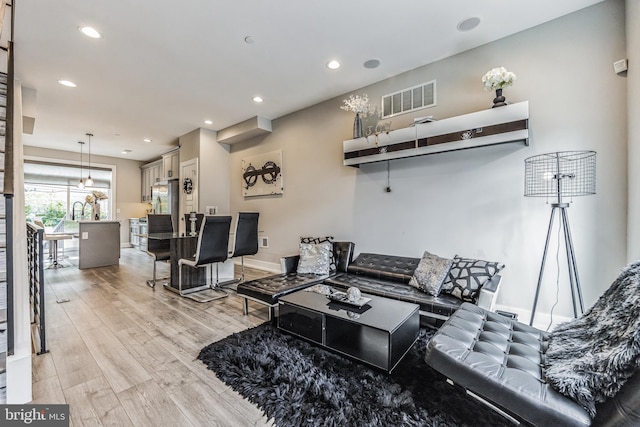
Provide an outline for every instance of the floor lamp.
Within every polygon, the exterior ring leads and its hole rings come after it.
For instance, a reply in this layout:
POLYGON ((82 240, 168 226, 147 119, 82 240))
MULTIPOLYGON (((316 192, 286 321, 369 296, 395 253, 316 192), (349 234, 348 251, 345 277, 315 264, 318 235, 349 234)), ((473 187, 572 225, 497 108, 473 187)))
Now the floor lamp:
POLYGON ((560 222, 563 232, 568 265, 569 278, 571 289, 574 317, 578 318, 577 303, 579 304, 580 314, 584 313, 584 306, 573 245, 567 213, 568 203, 563 200, 567 198, 595 194, 596 174, 596 151, 565 151, 538 155, 525 159, 525 188, 524 195, 528 197, 538 197, 555 198, 556 202, 551 204, 552 208, 534 301, 529 325, 533 325, 538 300, 549 246, 550 237, 556 212, 559 212, 560 222))

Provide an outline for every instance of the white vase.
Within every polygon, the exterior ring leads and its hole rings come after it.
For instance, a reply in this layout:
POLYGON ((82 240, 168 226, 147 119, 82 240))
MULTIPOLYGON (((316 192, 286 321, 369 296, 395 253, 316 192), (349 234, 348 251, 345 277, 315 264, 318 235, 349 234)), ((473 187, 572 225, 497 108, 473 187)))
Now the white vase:
POLYGON ((95 220, 96 221, 100 220, 100 206, 97 202, 92 204, 91 215, 91 220, 95 220))

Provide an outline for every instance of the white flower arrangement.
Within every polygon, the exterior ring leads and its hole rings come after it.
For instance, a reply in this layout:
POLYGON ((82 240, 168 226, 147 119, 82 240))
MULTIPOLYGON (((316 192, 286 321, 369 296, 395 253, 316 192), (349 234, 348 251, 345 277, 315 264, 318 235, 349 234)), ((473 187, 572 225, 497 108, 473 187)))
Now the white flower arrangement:
POLYGON ((341 106, 340 108, 346 111, 350 111, 359 114, 367 115, 375 111, 375 107, 369 106, 369 99, 367 94, 363 94, 362 96, 358 95, 350 95, 348 99, 344 99, 343 102, 345 105, 341 106))
POLYGON ((104 200, 108 199, 107 195, 104 192, 96 190, 93 190, 91 194, 87 195, 85 198, 85 203, 91 204, 95 203, 100 200, 104 200))
POLYGON ((516 75, 512 72, 507 71, 504 67, 497 67, 499 68, 494 68, 486 73, 482 78, 483 85, 485 90, 490 91, 504 88, 512 85, 516 79, 516 75))

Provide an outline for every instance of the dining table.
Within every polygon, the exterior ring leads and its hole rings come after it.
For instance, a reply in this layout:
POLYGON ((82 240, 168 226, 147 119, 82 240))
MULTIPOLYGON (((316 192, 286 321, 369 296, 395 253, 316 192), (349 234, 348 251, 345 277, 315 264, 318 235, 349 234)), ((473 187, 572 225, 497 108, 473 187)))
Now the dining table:
MULTIPOLYGON (((163 233, 148 233, 146 238, 154 240, 170 240, 170 280, 164 285, 165 289, 179 294, 179 268, 178 261, 182 258, 191 258, 196 254, 198 241, 198 234, 170 232, 163 233)), ((211 284, 209 279, 211 266, 200 268, 183 267, 182 286, 182 290, 183 294, 200 290, 204 287, 211 284)), ((233 260, 229 259, 223 263, 219 263, 216 280, 220 282, 233 279, 234 275, 233 260)))

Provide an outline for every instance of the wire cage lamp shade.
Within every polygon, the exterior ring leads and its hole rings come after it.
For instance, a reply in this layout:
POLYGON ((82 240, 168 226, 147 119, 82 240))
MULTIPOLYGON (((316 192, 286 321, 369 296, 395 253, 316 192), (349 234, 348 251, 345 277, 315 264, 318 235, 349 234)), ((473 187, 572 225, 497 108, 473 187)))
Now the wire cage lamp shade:
POLYGON ((596 193, 596 151, 566 151, 537 155, 525 159, 525 184, 524 195, 528 197, 558 197, 559 204, 562 197, 567 197, 591 195, 596 193))
POLYGON ((524 195, 528 197, 557 197, 556 201, 551 204, 552 207, 541 265, 529 324, 533 325, 545 267, 554 220, 555 214, 559 213, 560 227, 558 233, 563 230, 574 316, 578 318, 578 306, 581 314, 584 313, 584 305, 578 272, 576 259, 567 212, 570 203, 563 202, 563 197, 567 197, 591 195, 596 193, 596 151, 566 151, 537 155, 525 159, 525 184, 524 195))

